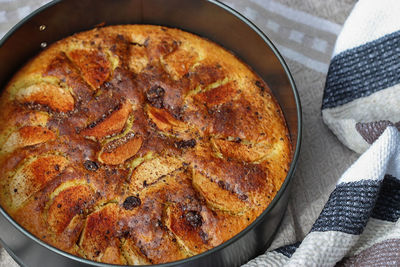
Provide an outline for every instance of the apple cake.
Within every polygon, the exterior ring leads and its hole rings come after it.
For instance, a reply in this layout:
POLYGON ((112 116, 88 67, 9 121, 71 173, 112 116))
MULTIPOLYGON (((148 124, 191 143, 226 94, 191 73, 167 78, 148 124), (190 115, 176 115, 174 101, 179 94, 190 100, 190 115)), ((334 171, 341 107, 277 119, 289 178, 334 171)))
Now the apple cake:
POLYGON ((2 93, 0 101, 0 204, 15 221, 43 241, 71 254, 99 262, 119 264, 155 264, 175 261, 198 254, 217 246, 234 236, 255 220, 268 206, 286 177, 292 155, 290 138, 282 112, 266 83, 245 64, 222 47, 208 40, 182 30, 150 25, 123 25, 97 28, 68 37, 51 45, 26 64, 10 81, 2 93))

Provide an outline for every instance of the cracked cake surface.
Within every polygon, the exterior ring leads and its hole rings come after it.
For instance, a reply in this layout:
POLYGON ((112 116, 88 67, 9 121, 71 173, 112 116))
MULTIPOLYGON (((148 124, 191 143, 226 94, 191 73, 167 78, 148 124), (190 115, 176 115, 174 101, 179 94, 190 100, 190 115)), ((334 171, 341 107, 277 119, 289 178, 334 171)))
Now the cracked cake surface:
POLYGON ((0 99, 0 204, 17 222, 40 239, 66 252, 95 261, 118 264, 154 264, 175 261, 198 254, 217 246, 237 234, 256 219, 270 203, 286 177, 291 159, 291 142, 282 112, 266 83, 247 66, 225 49, 208 40, 177 29, 148 25, 125 25, 99 28, 73 35, 51 45, 30 61, 14 76, 4 90, 0 99))

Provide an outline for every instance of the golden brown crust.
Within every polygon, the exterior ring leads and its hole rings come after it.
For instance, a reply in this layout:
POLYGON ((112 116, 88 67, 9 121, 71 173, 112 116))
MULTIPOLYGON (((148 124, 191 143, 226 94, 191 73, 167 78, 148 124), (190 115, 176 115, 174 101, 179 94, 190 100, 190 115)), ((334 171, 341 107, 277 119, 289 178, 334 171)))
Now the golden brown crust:
POLYGON ((291 145, 283 116, 267 85, 243 63, 218 45, 187 32, 158 26, 140 25, 127 25, 99 28, 71 36, 52 45, 32 60, 13 77, 0 98, 0 166, 3 171, 0 177, 0 203, 15 220, 41 239, 67 252, 96 261, 118 264, 155 264, 179 260, 205 251, 226 241, 249 225, 270 203, 286 176, 291 159, 291 145))

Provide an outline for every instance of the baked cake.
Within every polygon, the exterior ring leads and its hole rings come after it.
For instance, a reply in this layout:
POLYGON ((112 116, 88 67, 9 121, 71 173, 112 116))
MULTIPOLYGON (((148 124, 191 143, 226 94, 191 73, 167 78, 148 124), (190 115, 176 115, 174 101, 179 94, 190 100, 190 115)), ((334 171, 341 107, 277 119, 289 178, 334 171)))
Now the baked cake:
POLYGON ((285 179, 291 159, 291 142, 282 112, 266 83, 246 65, 229 52, 212 42, 181 30, 149 25, 126 25, 99 28, 76 34, 53 44, 34 58, 15 75, 3 91, 0 101, 1 112, 0 117, 0 204, 17 222, 40 239, 66 252, 95 261, 118 264, 154 264, 174 261, 204 252, 228 240, 254 221, 269 204, 285 179))

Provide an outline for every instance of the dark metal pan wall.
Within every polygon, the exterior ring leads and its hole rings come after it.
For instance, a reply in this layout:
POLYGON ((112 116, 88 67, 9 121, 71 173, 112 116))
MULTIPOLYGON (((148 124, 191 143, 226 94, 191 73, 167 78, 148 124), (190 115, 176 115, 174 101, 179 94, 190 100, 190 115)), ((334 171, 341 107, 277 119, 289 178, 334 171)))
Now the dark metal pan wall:
MULTIPOLYGON (((285 212, 290 192, 290 184, 299 152, 301 133, 301 113, 300 102, 294 82, 286 65, 276 49, 266 36, 246 19, 239 14, 217 1, 207 0, 56 0, 30 15, 13 28, 0 42, 0 88, 4 88, 11 76, 25 63, 47 45, 74 33, 90 29, 102 23, 106 25, 127 24, 153 24, 179 28, 200 35, 216 42, 235 53, 238 57, 249 65, 267 82, 281 106, 286 118, 294 147, 294 158, 287 177, 280 191, 267 209, 248 227, 229 241, 209 251, 184 260, 161 266, 236 266, 261 253, 271 241, 285 212)), ((42 242, 21 227, 0 207, 0 241, 14 258, 23 266, 112 266, 82 259, 63 252, 42 242)))

